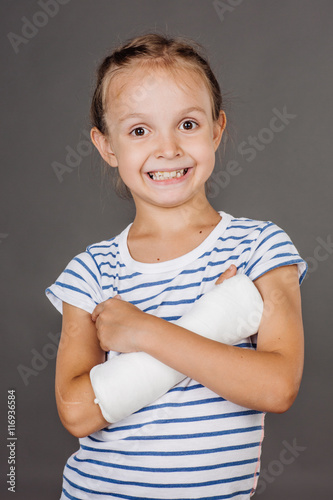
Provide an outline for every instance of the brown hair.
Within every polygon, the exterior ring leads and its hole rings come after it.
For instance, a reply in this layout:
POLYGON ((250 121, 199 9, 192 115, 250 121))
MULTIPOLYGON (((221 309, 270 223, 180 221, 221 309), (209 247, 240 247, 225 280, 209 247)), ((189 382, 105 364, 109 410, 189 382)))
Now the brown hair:
MULTIPOLYGON (((148 66, 153 69, 154 67, 166 68, 174 72, 180 69, 190 69, 195 71, 203 80, 210 94, 212 105, 212 117, 215 122, 219 117, 223 102, 220 87, 207 59, 203 54, 203 48, 198 43, 181 38, 171 38, 167 36, 154 33, 150 33, 133 38, 117 48, 103 60, 97 70, 97 80, 95 90, 93 94, 90 112, 91 126, 99 129, 102 134, 107 135, 108 131, 105 116, 107 108, 107 94, 112 78, 121 71, 125 70, 135 63, 148 66)), ((131 198, 131 193, 118 174, 114 185, 119 196, 126 198, 131 198)))

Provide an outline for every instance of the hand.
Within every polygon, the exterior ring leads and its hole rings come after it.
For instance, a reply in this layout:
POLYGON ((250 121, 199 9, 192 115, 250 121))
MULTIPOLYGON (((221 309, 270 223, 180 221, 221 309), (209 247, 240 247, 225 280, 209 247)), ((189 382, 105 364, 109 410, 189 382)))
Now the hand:
POLYGON ((96 324, 97 336, 101 347, 104 351, 131 352, 138 351, 136 339, 140 330, 139 325, 148 315, 132 304, 122 300, 118 294, 114 298, 106 300, 97 305, 92 314, 91 319, 96 324))
POLYGON ((221 283, 227 279, 228 279, 236 275, 237 271, 237 269, 235 265, 231 265, 228 269, 221 274, 215 283, 216 285, 221 283))

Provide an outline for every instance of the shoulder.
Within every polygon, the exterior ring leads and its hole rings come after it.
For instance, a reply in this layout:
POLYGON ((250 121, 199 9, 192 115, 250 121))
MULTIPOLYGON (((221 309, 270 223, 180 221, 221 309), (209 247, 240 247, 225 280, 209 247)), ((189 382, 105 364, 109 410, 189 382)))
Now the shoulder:
POLYGON ((224 229, 226 239, 227 237, 242 240, 245 238, 250 238, 250 242, 254 242, 260 238, 264 234, 268 235, 273 233, 278 234, 280 231, 281 235, 284 231, 273 222, 271 221, 260 220, 244 217, 233 217, 232 215, 221 212, 220 213, 226 220, 226 226, 224 229))
POLYGON ((94 256, 98 255, 100 253, 104 254, 108 251, 114 250, 118 248, 119 244, 119 235, 109 239, 103 240, 96 243, 91 244, 86 247, 86 252, 94 256))
POLYGON ((257 232, 259 235, 263 229, 267 226, 274 223, 270 221, 258 220, 250 218, 244 217, 234 217, 229 215, 228 219, 228 224, 227 229, 236 233, 240 233, 240 234, 257 232))
POLYGON ((299 273, 299 279, 301 284, 305 276, 307 268, 307 264, 300 256, 298 251, 293 242, 285 230, 275 223, 268 220, 259 220, 243 217, 235 217, 229 216, 228 225, 224 233, 224 239, 233 239, 241 249, 243 258, 240 271, 246 273, 253 281, 270 270, 287 265, 297 264, 299 273))
POLYGON ((258 241, 262 244, 267 241, 273 238, 274 240, 279 239, 285 241, 290 240, 288 234, 279 226, 275 223, 269 220, 260 220, 243 217, 236 217, 226 214, 228 217, 228 224, 226 228, 226 232, 240 237, 251 237, 250 243, 258 241))
POLYGON ((99 242, 88 245, 86 249, 85 254, 89 255, 96 263, 97 265, 101 262, 106 258, 109 260, 116 257, 119 252, 119 237, 117 236, 111 238, 107 240, 103 240, 99 242))

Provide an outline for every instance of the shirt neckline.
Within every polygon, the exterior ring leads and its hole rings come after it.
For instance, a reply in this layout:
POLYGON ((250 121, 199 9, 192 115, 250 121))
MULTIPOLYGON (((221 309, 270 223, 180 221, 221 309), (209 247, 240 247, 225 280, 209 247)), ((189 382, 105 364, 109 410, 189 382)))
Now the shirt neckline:
POLYGON ((138 272, 152 274, 175 270, 183 267, 197 259, 209 249, 211 249, 213 242, 217 240, 218 237, 222 235, 229 224, 232 216, 220 210, 219 213, 222 218, 216 226, 202 243, 189 252, 177 258, 166 261, 154 263, 145 263, 134 260, 130 254, 127 243, 128 234, 132 223, 125 228, 119 236, 119 249, 120 255, 125 265, 129 268, 138 272))

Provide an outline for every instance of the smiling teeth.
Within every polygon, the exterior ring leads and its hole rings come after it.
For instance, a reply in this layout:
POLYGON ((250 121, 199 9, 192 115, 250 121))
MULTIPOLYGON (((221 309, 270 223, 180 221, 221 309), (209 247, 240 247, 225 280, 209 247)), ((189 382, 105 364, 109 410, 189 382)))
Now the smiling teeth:
POLYGON ((153 172, 148 172, 148 174, 152 180, 164 180, 174 178, 178 178, 183 176, 187 173, 188 169, 189 168, 185 168, 185 169, 178 170, 167 172, 159 172, 161 171, 153 172))

